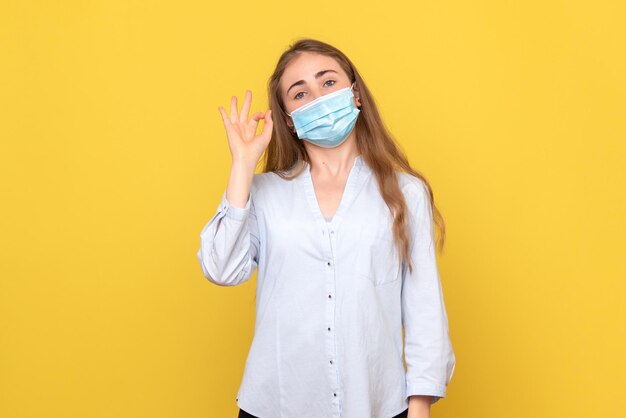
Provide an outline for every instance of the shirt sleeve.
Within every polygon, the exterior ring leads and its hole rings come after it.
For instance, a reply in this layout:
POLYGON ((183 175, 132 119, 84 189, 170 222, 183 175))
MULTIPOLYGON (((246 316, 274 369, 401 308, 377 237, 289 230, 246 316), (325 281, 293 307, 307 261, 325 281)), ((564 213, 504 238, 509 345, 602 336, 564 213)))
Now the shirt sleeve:
POLYGON ((248 281, 257 267, 259 248, 260 243, 256 216, 252 194, 249 195, 245 207, 241 208, 232 206, 226 197, 225 190, 215 214, 203 228, 200 234, 200 247, 197 254, 204 276, 212 283, 222 286, 234 286, 248 281))
POLYGON ((402 306, 402 321, 405 333, 404 346, 404 353, 407 366, 407 398, 412 395, 432 395, 431 404, 446 396, 446 388, 452 377, 456 361, 449 335, 448 321, 435 253, 434 228, 429 196, 425 185, 419 178, 405 186, 407 202, 410 212, 410 221, 412 238, 411 253, 413 272, 409 272, 408 265, 404 263, 401 300, 402 306))

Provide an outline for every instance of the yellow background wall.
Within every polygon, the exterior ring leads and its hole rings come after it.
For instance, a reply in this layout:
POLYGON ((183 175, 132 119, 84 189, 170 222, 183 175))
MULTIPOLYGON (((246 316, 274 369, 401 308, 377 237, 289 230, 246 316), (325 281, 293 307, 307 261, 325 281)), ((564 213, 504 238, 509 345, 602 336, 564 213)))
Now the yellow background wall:
POLYGON ((625 119, 625 7, 618 1, 575 1, 303 2, 91 1, 1 1, 0 5, 0 176, 2 201, 0 263, 0 417, 236 417, 235 398, 253 331, 255 280, 234 288, 219 288, 204 279, 196 257, 200 230, 215 212, 227 179, 231 156, 217 107, 252 88, 254 111, 266 110, 266 82, 281 52, 296 38, 310 36, 335 44, 352 58, 376 96, 386 121, 415 166, 428 177, 447 223, 448 241, 439 263, 458 365, 446 399, 433 406, 432 417, 619 417, 626 411, 625 265, 623 257, 626 228, 625 119))

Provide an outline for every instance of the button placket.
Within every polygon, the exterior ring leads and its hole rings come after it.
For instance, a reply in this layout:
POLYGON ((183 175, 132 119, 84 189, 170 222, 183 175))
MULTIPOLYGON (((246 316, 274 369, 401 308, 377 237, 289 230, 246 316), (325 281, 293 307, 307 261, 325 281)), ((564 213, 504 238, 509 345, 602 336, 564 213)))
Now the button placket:
POLYGON ((336 337, 334 324, 336 305, 334 295, 336 291, 336 272, 334 260, 334 251, 333 251, 335 232, 334 228, 330 225, 326 224, 326 228, 322 231, 324 236, 327 237, 326 242, 326 249, 327 259, 325 260, 326 284, 328 298, 328 302, 326 312, 327 330, 326 337, 326 350, 328 357, 328 376, 332 391, 332 402, 334 406, 335 412, 334 416, 340 416, 340 405, 338 396, 339 386, 339 381, 338 370, 335 363, 336 347, 336 337))
POLYGON ((341 364, 337 363, 338 359, 337 340, 335 332, 337 323, 335 316, 336 308, 341 305, 335 303, 337 296, 338 288, 341 283, 337 280, 335 267, 336 253, 333 249, 337 241, 336 237, 339 233, 336 228, 343 223, 345 211, 349 208, 360 189, 365 186, 369 177, 363 175, 365 166, 361 156, 358 156, 348 177, 341 201, 334 216, 330 221, 326 220, 320 209, 313 184, 309 164, 300 179, 308 203, 322 234, 321 250, 323 258, 319 261, 325 263, 319 279, 320 286, 324 286, 327 297, 327 302, 323 319, 326 323, 327 330, 325 334, 325 349, 328 356, 328 362, 332 359, 332 363, 327 370, 329 389, 329 395, 332 403, 330 416, 338 418, 342 415, 341 394, 343 384, 340 377, 341 373, 341 364))

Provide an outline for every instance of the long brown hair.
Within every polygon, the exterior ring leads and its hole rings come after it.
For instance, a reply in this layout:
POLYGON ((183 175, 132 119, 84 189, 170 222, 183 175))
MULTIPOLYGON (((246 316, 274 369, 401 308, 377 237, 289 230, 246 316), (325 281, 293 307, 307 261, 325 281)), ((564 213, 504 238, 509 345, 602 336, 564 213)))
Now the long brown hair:
POLYGON ((280 57, 274 71, 269 80, 268 87, 269 107, 272 111, 274 127, 272 137, 264 156, 265 166, 262 172, 274 172, 289 181, 299 175, 305 167, 304 162, 310 162, 304 146, 287 124, 288 119, 280 91, 280 80, 288 64, 301 53, 308 52, 317 53, 334 58, 349 77, 351 83, 356 81, 355 88, 360 93, 361 111, 354 128, 357 141, 357 147, 364 160, 372 169, 377 181, 381 195, 394 216, 393 229, 394 240, 401 250, 400 255, 401 261, 406 261, 411 272, 413 268, 410 255, 410 240, 408 230, 407 205, 394 170, 403 171, 421 179, 424 183, 428 192, 435 225, 439 229, 438 249, 442 251, 445 239, 445 224, 442 216, 434 202, 434 196, 429 183, 421 173, 411 167, 406 156, 398 147, 393 137, 386 128, 381 118, 374 99, 361 76, 347 56, 335 47, 321 41, 308 38, 296 40, 280 57), (300 169, 295 172, 290 172, 294 165, 299 165, 300 169))

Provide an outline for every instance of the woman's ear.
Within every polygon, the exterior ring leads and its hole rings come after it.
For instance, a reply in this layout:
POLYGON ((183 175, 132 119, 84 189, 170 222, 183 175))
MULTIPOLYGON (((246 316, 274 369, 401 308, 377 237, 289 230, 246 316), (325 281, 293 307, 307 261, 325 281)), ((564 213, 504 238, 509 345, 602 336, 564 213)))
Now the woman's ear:
POLYGON ((353 95, 356 102, 356 106, 359 108, 360 108, 362 104, 361 105, 360 98, 360 94, 356 86, 356 83, 354 83, 353 86, 353 95))

